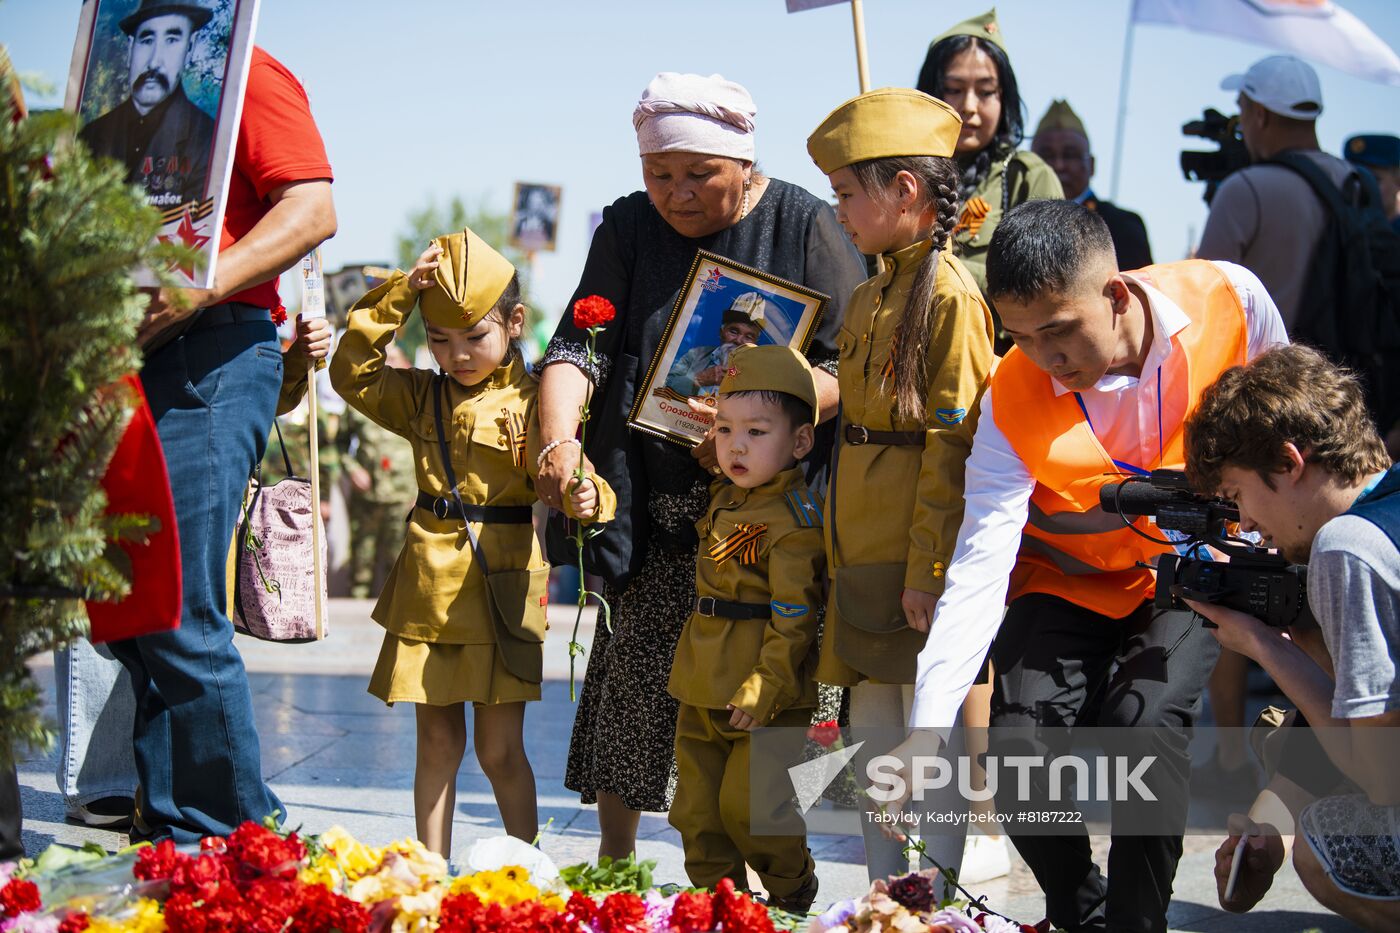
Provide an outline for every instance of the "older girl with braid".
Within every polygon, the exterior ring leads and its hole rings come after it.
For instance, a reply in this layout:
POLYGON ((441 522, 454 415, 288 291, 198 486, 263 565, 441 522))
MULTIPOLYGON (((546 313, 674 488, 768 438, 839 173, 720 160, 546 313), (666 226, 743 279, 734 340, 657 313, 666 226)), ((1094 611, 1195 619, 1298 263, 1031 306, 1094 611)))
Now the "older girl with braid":
MULTIPOLYGON (((860 252, 878 258, 878 274, 854 289, 838 339, 841 422, 827 507, 828 562, 833 578, 817 680, 851 687, 851 727, 862 746, 857 774, 865 774, 864 762, 898 744, 912 699, 916 661, 950 564, 963 509, 964 464, 971 448, 979 396, 993 366, 992 319, 975 281, 947 245, 957 214, 958 167, 952 157, 962 123, 946 103, 915 90, 886 88, 860 95, 833 111, 808 140, 808 152, 830 181, 837 200, 837 217, 860 252)), ((871 802, 863 826, 871 880, 908 870, 902 844, 882 833, 871 802)), ((949 870, 959 867, 966 823, 961 832, 924 839, 928 852, 949 870)), ((924 809, 938 807, 926 796, 924 809)))

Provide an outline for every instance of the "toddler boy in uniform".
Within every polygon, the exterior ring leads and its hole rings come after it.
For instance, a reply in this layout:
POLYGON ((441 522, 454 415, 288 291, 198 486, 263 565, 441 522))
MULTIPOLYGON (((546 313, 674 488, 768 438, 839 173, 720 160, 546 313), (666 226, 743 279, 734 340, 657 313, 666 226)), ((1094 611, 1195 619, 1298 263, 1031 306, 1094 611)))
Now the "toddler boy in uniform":
POLYGON ((715 431, 716 453, 724 475, 711 486, 711 504, 697 525, 701 544, 697 564, 697 604, 680 637, 667 689, 680 702, 675 743, 679 782, 669 820, 682 833, 688 877, 697 887, 712 888, 727 876, 741 889, 747 886, 745 862, 754 868, 769 894, 771 905, 804 914, 816 896, 817 881, 803 826, 790 804, 791 790, 785 768, 774 765, 750 787, 751 730, 763 726, 785 727, 778 740, 791 736, 795 756, 817 700, 815 680, 817 621, 825 564, 820 502, 810 493, 798 461, 812 449, 817 399, 815 383, 808 362, 790 347, 771 345, 736 349, 718 391, 715 431), (793 829, 784 835, 771 834, 774 826, 793 829))

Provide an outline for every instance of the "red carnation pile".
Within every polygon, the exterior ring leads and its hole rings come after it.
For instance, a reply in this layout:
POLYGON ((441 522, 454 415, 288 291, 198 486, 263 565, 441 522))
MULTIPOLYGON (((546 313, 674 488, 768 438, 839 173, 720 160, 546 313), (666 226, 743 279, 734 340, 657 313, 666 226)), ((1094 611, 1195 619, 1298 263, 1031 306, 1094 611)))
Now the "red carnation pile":
POLYGON ((485 904, 473 893, 465 893, 444 897, 440 906, 438 932, 443 933, 543 933, 575 933, 578 929, 578 921, 567 912, 561 913, 536 901, 526 901, 509 906, 497 903, 485 904))
POLYGON ((226 839, 203 839, 199 856, 180 853, 169 839, 139 851, 132 875, 143 881, 168 881, 171 893, 163 909, 169 933, 321 933, 331 929, 347 933, 367 933, 370 915, 361 905, 322 886, 300 882, 296 876, 306 856, 305 846, 294 833, 284 838, 274 831, 247 821, 226 839))
POLYGON ((573 321, 576 328, 583 330, 601 326, 614 320, 616 316, 616 309, 612 302, 607 299, 597 295, 591 295, 576 301, 573 307, 573 321))

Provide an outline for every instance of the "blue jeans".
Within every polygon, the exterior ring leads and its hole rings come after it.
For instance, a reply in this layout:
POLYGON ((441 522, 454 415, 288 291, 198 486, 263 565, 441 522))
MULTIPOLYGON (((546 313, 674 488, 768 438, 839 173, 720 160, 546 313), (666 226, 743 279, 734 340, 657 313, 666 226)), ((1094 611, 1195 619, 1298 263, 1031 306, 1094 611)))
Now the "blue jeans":
POLYGON ((55 776, 70 816, 79 808, 100 799, 111 797, 135 798, 137 780, 132 744, 135 703, 129 674, 107 645, 96 646, 85 639, 76 639, 68 648, 54 651, 58 716, 62 730, 62 743, 55 776))
POLYGON ((159 349, 147 359, 141 378, 152 408, 170 476, 181 549, 183 598, 182 621, 177 630, 112 643, 112 649, 131 674, 136 703, 134 746, 140 785, 136 831, 143 836, 189 842, 206 835, 225 835, 245 820, 259 821, 283 806, 263 779, 249 684, 227 614, 226 560, 242 496, 252 469, 263 453, 280 388, 282 362, 272 323, 253 321, 195 330, 159 349))

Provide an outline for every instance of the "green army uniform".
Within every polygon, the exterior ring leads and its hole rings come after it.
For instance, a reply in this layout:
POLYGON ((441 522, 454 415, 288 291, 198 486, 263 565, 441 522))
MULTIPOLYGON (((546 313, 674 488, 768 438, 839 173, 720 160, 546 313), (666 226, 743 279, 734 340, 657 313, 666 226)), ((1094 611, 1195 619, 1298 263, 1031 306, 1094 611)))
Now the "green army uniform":
MULTIPOLYGON (((818 698, 813 672, 816 663, 817 613, 825 575, 820 503, 808 489, 802 468, 793 466, 750 489, 721 478, 711 485, 711 502, 696 526, 700 542, 696 576, 697 603, 679 638, 667 689, 679 705, 675 743, 677 788, 668 819, 682 834, 688 876, 694 885, 711 889, 728 876, 740 889, 747 886, 745 863, 757 872, 774 906, 805 913, 816 894, 817 880, 802 820, 791 804, 791 787, 783 761, 800 762, 805 733, 818 698), (749 714, 759 726, 775 726, 765 753, 779 759, 751 776, 752 734, 730 725, 731 708, 749 714)), ((806 360, 788 346, 740 347, 732 356, 718 392, 771 391, 795 396, 817 410, 816 384, 806 360)))
MULTIPOLYGON (((499 704, 540 699, 541 648, 546 628, 548 566, 531 522, 471 522, 493 579, 507 571, 524 590, 522 611, 501 613, 501 596, 481 568, 463 520, 422 506, 414 508, 406 525, 404 544, 371 615, 387 632, 368 690, 386 702, 499 704)), ((349 312, 348 328, 329 366, 333 385, 351 408, 410 443, 418 489, 438 506, 455 502, 438 441, 434 396, 440 400, 442 424, 461 502, 470 506, 529 510, 536 500, 531 475, 536 467, 532 448, 538 448, 537 382, 514 353, 486 379, 470 388, 430 371, 387 367, 385 350, 421 297, 398 270, 388 280, 365 295, 349 312)), ((421 293, 423 316, 439 326, 471 327, 487 313, 514 273, 508 262, 469 231, 438 239, 444 247, 435 287, 421 293)), ((600 493, 599 521, 611 519, 616 501, 606 483, 594 477, 600 493)))
POLYGON ((343 421, 341 454, 370 474, 370 488, 363 492, 351 482, 348 506, 352 545, 349 564, 352 597, 363 598, 376 594, 384 579, 386 556, 391 556, 402 539, 406 512, 413 506, 418 491, 412 446, 401 437, 349 409, 343 421))
POLYGON ((1032 152, 1016 150, 995 159, 988 174, 962 206, 958 223, 951 238, 954 253, 968 270, 980 291, 986 292, 985 268, 986 255, 997 226, 1006 212, 1024 202, 1035 199, 1063 199, 1063 190, 1058 178, 1048 164, 1032 152))
MULTIPOLYGON (((901 600, 905 588, 941 595, 963 513, 964 468, 975 431, 980 397, 993 365, 991 315, 969 270, 946 248, 938 252, 928 342, 925 348, 926 395, 923 421, 895 417, 894 335, 905 314, 917 273, 933 251, 932 238, 879 257, 879 272, 854 290, 838 338, 838 377, 842 428, 837 440, 825 525, 829 570, 833 577, 816 679, 825 684, 851 687, 865 680, 888 684, 913 684, 918 654, 928 636, 907 626, 901 600)), ((961 129, 961 119, 947 103, 915 90, 886 88, 864 93, 834 109, 808 139, 809 154, 827 175, 855 162, 904 156, 951 156, 961 129)))

